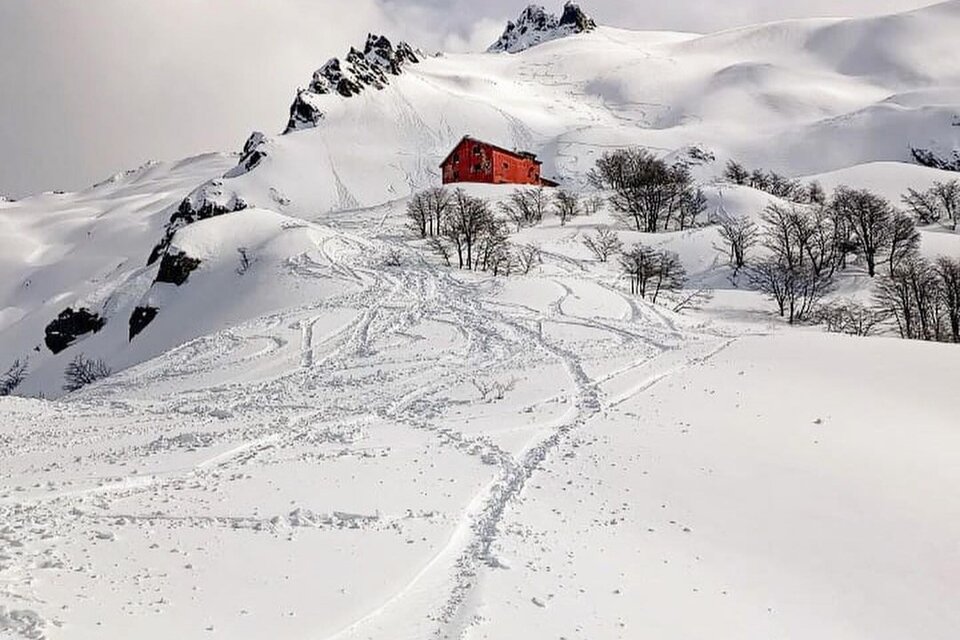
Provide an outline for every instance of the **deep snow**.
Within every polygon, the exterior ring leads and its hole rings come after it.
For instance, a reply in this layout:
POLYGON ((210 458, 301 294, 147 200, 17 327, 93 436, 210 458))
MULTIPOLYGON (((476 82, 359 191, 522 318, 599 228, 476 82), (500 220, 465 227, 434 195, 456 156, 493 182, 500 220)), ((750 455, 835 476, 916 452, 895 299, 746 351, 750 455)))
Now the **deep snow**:
MULTIPOLYGON (((655 236, 620 231, 625 242, 641 240, 678 251, 695 285, 715 290, 703 310, 677 314, 629 296, 613 265, 599 265, 582 246, 583 235, 614 222, 607 210, 562 227, 553 217, 512 239, 541 246, 545 262, 529 275, 495 278, 447 270, 405 231, 402 213, 412 190, 438 183, 438 162, 464 133, 541 153, 547 172, 577 189, 600 152, 637 143, 676 158, 694 144, 717 156, 694 169, 709 198, 709 211, 757 217, 772 196, 717 180, 727 157, 820 182, 873 189, 890 198, 956 175, 906 164, 911 144, 949 150, 959 144, 960 68, 951 63, 960 1, 875 19, 790 21, 707 35, 631 32, 605 27, 510 54, 444 55, 408 67, 381 90, 315 99, 325 116, 317 128, 266 137, 256 167, 237 169, 238 155, 222 154, 148 165, 76 194, 44 194, 0 205, 0 366, 29 356, 31 374, 20 391, 31 398, 0 398, 0 638, 563 638, 954 638, 957 627, 960 448, 955 391, 960 365, 955 346, 841 337, 785 327, 757 294, 734 287, 713 227, 655 236), (181 201, 212 178, 222 180, 215 197, 251 206, 181 228, 169 247, 201 262, 181 286, 156 281, 158 266, 145 264, 181 201), (108 324, 56 357, 43 346, 43 327, 67 306, 96 310, 108 324), (58 401, 64 365, 78 353, 107 360, 116 375, 58 401), (158 317, 131 343, 127 320, 137 306, 156 307, 158 317), (504 398, 481 397, 496 382, 504 398)), ((928 229, 923 238, 924 253, 960 255, 960 235, 928 229)), ((845 292, 867 294, 867 279, 853 272, 841 283, 845 292)), ((508 196, 510 187, 472 186, 470 192, 495 200, 508 196)))

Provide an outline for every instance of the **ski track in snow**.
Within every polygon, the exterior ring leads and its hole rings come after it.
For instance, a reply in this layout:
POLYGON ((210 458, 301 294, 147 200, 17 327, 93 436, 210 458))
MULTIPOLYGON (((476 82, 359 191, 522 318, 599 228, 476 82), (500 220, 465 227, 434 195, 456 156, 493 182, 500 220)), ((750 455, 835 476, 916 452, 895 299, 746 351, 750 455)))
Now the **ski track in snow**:
MULTIPOLYGON (((161 512, 151 515, 114 511, 109 505, 178 491, 192 483, 217 486, 249 465, 265 465, 269 457, 325 432, 317 442, 347 442, 362 435, 370 420, 399 424, 432 435, 440 446, 480 460, 496 472, 457 513, 447 543, 399 590, 328 638, 350 638, 385 632, 398 620, 429 619, 435 638, 457 637, 474 617, 469 606, 478 573, 497 563, 491 550, 506 510, 569 434, 588 427, 592 420, 625 399, 605 397, 604 385, 644 367, 655 372, 627 395, 638 395, 678 369, 657 370, 656 359, 689 348, 694 355, 718 338, 685 333, 660 313, 585 275, 582 266, 562 256, 545 256, 563 274, 542 281, 557 288, 558 297, 543 311, 499 300, 489 280, 474 283, 444 269, 423 265, 392 270, 369 264, 370 245, 337 237, 319 243, 317 261, 306 254, 288 262, 298 278, 339 278, 358 286, 353 291, 316 304, 279 313, 190 342, 161 358, 132 369, 77 397, 62 409, 66 415, 113 406, 131 414, 201 416, 203 421, 230 422, 254 402, 272 424, 249 423, 211 433, 210 455, 198 457, 190 467, 137 476, 91 478, 86 487, 22 496, 10 492, 0 499, 0 510, 12 521, 25 515, 48 522, 50 531, 123 522, 128 526, 219 526, 257 530, 276 528, 278 518, 243 515, 207 516, 161 512), (569 403, 566 413, 541 425, 525 447, 511 452, 487 436, 466 434, 444 420, 444 394, 499 372, 552 364, 561 365, 571 390, 547 401, 569 403), (584 369, 581 344, 567 344, 546 334, 563 327, 586 327, 603 333, 619 348, 636 348, 643 355, 634 363, 592 379, 584 369), (629 304, 630 317, 619 320, 573 315, 563 308, 578 283, 593 282, 629 304), (457 340, 439 353, 417 354, 418 328, 426 322, 455 329, 457 340), (245 372, 243 382, 201 382, 222 370, 245 372), (355 309, 354 319, 331 324, 324 314, 335 309, 355 309), (274 361, 287 362, 280 371, 258 378, 257 367, 274 361), (178 392, 162 392, 172 380, 180 380, 178 392), (100 514, 83 505, 91 501, 109 512, 100 514), (402 357, 380 353, 400 349, 402 357), (382 391, 388 379, 396 390, 382 391), (137 390, 137 401, 124 397, 137 390)), ((373 521, 380 528, 400 521, 384 516, 373 521)), ((72 434, 74 445, 92 443, 83 435, 72 434)), ((135 452, 121 450, 109 454, 118 459, 135 452)), ((56 553, 53 545, 39 553, 56 553)))

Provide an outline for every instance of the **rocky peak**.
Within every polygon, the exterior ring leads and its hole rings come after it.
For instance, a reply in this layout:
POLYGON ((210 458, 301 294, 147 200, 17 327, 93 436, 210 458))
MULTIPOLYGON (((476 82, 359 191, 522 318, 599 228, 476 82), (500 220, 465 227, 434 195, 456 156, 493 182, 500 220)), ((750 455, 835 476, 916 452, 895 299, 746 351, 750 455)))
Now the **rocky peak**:
POLYGON ((362 51, 352 47, 343 60, 336 58, 331 59, 315 72, 308 88, 299 90, 290 110, 290 119, 284 133, 317 126, 324 116, 318 102, 320 96, 337 95, 348 98, 358 95, 368 89, 383 90, 390 82, 390 76, 400 76, 405 65, 419 63, 422 59, 422 54, 403 41, 394 46, 386 36, 370 34, 362 51))
POLYGON ((568 1, 564 6, 561 18, 549 13, 540 5, 531 5, 524 9, 516 21, 509 22, 501 38, 489 48, 487 52, 496 53, 504 52, 517 53, 546 42, 572 35, 591 31, 596 28, 596 23, 575 3, 568 1))

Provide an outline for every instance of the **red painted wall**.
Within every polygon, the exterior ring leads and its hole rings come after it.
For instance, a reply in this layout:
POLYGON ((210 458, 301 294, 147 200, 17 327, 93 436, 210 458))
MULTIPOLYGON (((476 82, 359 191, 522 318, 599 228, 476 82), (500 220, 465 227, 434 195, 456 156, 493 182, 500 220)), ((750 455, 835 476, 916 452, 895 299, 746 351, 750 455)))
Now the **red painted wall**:
POLYGON ((515 184, 540 184, 540 165, 533 160, 512 155, 484 143, 468 139, 462 141, 442 167, 444 184, 461 182, 468 183, 515 184))

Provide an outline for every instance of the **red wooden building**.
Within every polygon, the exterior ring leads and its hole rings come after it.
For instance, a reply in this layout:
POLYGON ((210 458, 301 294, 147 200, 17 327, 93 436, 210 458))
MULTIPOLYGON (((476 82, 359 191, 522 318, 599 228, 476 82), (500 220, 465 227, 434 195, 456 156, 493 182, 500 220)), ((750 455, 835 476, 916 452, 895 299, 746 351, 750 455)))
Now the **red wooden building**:
POLYGON ((541 163, 533 153, 512 151, 475 139, 466 135, 441 164, 443 184, 462 183, 515 184, 525 185, 558 186, 555 182, 541 176, 541 163))

